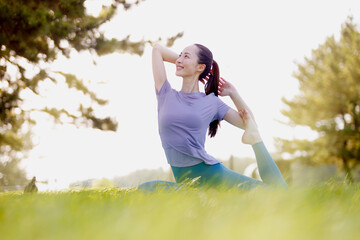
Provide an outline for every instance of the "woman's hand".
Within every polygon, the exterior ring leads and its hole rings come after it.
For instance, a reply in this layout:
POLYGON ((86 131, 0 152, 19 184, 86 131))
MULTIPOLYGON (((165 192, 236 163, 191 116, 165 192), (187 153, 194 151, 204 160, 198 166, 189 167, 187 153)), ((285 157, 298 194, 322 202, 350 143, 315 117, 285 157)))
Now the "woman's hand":
MULTIPOLYGON (((230 96, 230 97, 234 103, 238 111, 240 111, 244 109, 246 109, 252 118, 254 120, 255 120, 254 116, 249 108, 239 94, 236 88, 231 83, 220 77, 220 79, 218 89, 218 95, 221 96, 230 96)), ((229 118, 228 120, 232 121, 233 120, 229 118)))
POLYGON ((230 98, 232 94, 236 93, 237 90, 236 89, 232 84, 224 79, 225 78, 220 77, 220 79, 218 89, 218 95, 223 96, 230 96, 230 98))

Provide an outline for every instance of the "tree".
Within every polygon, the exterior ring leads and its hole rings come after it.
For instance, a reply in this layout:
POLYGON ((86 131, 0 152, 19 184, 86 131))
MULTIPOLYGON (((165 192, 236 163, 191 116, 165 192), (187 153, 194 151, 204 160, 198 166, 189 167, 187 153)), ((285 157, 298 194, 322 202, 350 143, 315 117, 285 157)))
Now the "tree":
MULTIPOLYGON (((71 51, 88 51, 99 56, 116 52, 143 55, 144 47, 148 41, 130 41, 129 36, 121 40, 105 38, 104 33, 99 30, 100 26, 112 19, 119 7, 128 10, 134 5, 138 5, 140 1, 129 3, 124 0, 113 0, 111 6, 103 6, 101 13, 97 17, 87 14, 84 4, 85 0, 21 0, 17 1, 9 0, 1 0, 0 5, 0 171, 4 167, 6 162, 19 160, 31 144, 25 141, 27 135, 32 126, 36 123, 30 114, 35 111, 47 113, 53 117, 56 122, 63 123, 65 119, 79 126, 88 126, 102 130, 116 131, 117 122, 110 117, 100 118, 95 116, 93 105, 103 106, 108 102, 96 96, 95 92, 91 91, 82 80, 71 74, 52 71, 50 65, 60 54, 69 57, 71 51), (23 93, 27 91, 35 95, 41 95, 39 84, 43 81, 51 81, 56 85, 60 78, 64 78, 69 89, 75 89, 91 100, 91 105, 78 103, 78 110, 74 112, 64 109, 49 107, 27 110, 22 107, 24 102, 23 93), (27 71, 30 67, 34 71, 27 71)), ((182 33, 168 39, 168 45, 172 44, 182 33)), ((4 178, 10 173, 2 173, 4 178)))
POLYGON ((359 27, 353 23, 353 19, 350 16, 342 26, 339 40, 336 40, 334 36, 329 37, 325 42, 312 52, 311 58, 305 58, 304 64, 298 64, 298 71, 294 73, 294 77, 299 81, 300 94, 289 100, 283 98, 282 100, 288 107, 281 112, 290 120, 290 124, 297 125, 307 126, 318 133, 318 138, 313 141, 296 139, 292 141, 288 140, 278 139, 281 151, 293 154, 293 157, 309 164, 325 163, 335 163, 342 167, 347 172, 347 178, 351 183, 353 180, 351 172, 360 162, 360 38, 359 27))

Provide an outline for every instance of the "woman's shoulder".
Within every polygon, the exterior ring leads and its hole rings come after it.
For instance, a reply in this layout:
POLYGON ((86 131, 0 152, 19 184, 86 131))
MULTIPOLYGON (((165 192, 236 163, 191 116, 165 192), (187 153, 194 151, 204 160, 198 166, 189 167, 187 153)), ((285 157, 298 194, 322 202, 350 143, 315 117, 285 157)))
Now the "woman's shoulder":
POLYGON ((166 78, 164 82, 161 86, 159 90, 158 91, 155 87, 156 94, 159 96, 165 95, 167 93, 172 91, 173 90, 168 80, 166 78))
POLYGON ((207 101, 212 103, 213 104, 219 104, 217 105, 221 104, 220 105, 224 104, 223 100, 219 97, 221 96, 216 96, 213 92, 211 93, 207 95, 206 94, 207 100, 207 101))

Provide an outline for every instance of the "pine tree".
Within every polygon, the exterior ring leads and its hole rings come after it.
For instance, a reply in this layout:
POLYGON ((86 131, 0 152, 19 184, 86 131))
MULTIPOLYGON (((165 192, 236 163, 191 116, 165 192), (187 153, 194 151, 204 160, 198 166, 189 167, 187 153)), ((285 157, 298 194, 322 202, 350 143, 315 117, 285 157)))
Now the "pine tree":
POLYGON ((325 42, 312 52, 311 58, 305 58, 304 64, 298 64, 298 71, 293 75, 299 82, 300 95, 295 96, 292 100, 282 99, 288 108, 281 112, 288 118, 291 124, 307 126, 318 133, 318 138, 313 141, 296 139, 291 141, 289 140, 278 139, 281 152, 293 153, 293 157, 309 164, 328 163, 334 163, 342 167, 346 171, 348 180, 352 183, 353 179, 351 172, 360 162, 360 38, 359 27, 353 23, 353 19, 350 16, 347 21, 342 25, 341 34, 339 40, 336 40, 334 36, 329 37, 325 42))

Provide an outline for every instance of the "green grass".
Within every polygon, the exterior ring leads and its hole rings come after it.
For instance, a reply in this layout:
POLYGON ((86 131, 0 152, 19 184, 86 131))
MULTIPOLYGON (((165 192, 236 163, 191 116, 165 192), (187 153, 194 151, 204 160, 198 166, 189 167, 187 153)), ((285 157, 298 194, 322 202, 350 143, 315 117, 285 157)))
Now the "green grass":
POLYGON ((17 192, 9 193, 0 193, 0 239, 37 239, 155 239, 205 239, 209 240, 252 239, 359 239, 360 233, 360 185, 345 185, 333 183, 304 188, 284 190, 256 189, 249 192, 202 190, 191 188, 182 189, 176 192, 164 192, 160 191, 152 194, 147 194, 131 190, 114 189, 54 192, 31 194, 25 194, 17 192))

